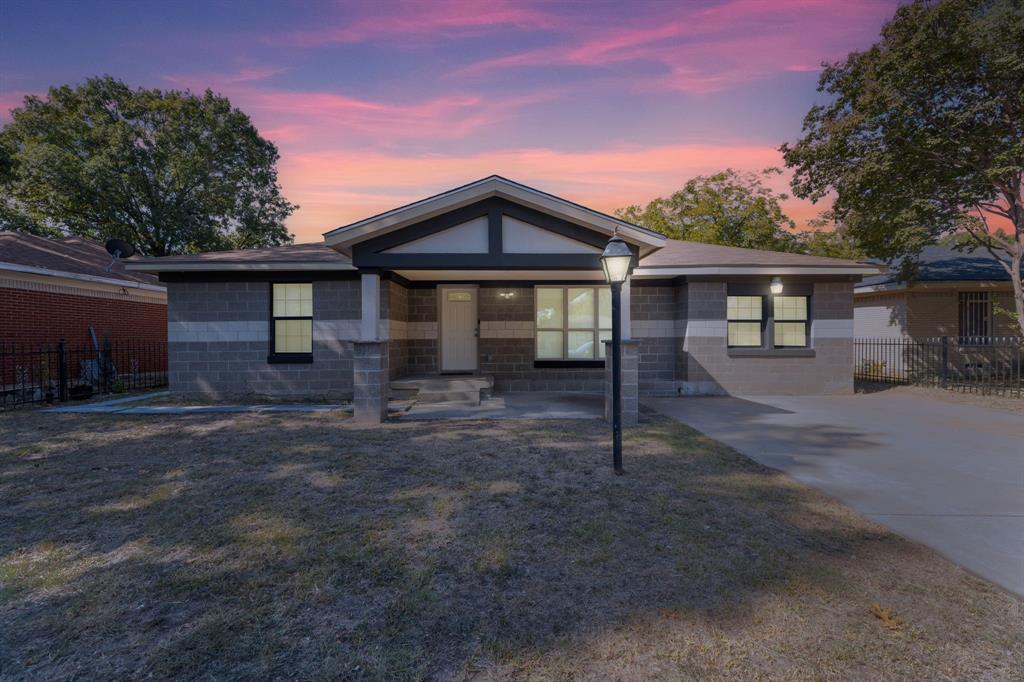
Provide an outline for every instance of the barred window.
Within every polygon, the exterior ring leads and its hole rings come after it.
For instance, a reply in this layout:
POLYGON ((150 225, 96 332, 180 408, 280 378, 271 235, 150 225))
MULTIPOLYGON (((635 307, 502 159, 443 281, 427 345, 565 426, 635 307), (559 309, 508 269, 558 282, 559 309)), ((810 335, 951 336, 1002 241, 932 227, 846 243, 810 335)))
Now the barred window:
POLYGON ((987 344, 992 334, 992 304, 989 292, 959 292, 959 335, 961 344, 987 344))

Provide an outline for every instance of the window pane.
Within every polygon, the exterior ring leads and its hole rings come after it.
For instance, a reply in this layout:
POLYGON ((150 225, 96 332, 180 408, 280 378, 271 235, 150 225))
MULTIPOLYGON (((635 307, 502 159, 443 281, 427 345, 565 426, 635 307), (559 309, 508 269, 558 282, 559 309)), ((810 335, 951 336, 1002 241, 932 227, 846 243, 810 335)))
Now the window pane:
POLYGON ((568 337, 568 357, 571 359, 594 359, 594 332, 570 331, 568 337))
POLYGON ((305 320, 275 320, 275 353, 312 353, 312 320, 305 320))
POLYGON ((728 322, 728 345, 738 347, 759 347, 762 345, 761 340, 761 326, 759 322, 728 322))
POLYGON ((762 319, 762 296, 727 296, 727 319, 732 320, 758 320, 762 319))
POLYGON ((569 329, 594 328, 594 288, 568 288, 569 329))
POLYGON ((775 336, 774 345, 778 347, 807 347, 806 322, 776 322, 774 326, 774 334, 775 336))
POLYGON ((612 336, 612 331, 609 329, 603 329, 598 332, 599 345, 598 343, 598 358, 605 358, 605 340, 611 340, 612 336))
POLYGON ((609 328, 612 326, 611 305, 611 290, 607 287, 603 287, 598 290, 599 302, 599 326, 602 328, 609 328))
POLYGON ((562 359, 563 332, 559 331, 537 331, 537 359, 562 359))
MULTIPOLYGON (((536 288, 536 321, 538 329, 562 329, 564 325, 563 296, 564 289, 559 288, 536 288)), ((558 355, 561 357, 561 350, 558 355)))
POLYGON ((312 283, 274 283, 273 288, 273 317, 312 317, 312 283))
POLYGON ((775 320, 807 320, 807 297, 803 296, 774 296, 774 316, 775 320))

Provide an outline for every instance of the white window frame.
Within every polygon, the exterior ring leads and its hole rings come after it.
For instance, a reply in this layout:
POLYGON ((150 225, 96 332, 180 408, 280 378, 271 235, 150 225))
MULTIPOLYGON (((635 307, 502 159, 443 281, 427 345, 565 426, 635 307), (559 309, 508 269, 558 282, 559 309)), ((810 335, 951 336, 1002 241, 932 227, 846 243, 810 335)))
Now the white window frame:
POLYGON ((533 341, 535 362, 603 362, 604 358, 601 353, 603 346, 601 339, 602 332, 606 332, 609 339, 611 335, 611 327, 600 327, 600 290, 606 290, 610 294, 610 287, 585 283, 564 285, 535 285, 534 290, 534 337, 533 341), (569 302, 568 293, 569 289, 591 289, 593 293, 594 310, 592 327, 569 327, 569 302), (561 327, 541 328, 537 326, 537 307, 539 299, 538 291, 543 289, 550 290, 562 290, 562 322, 561 327), (569 343, 569 336, 571 332, 592 332, 594 340, 594 355, 588 358, 569 357, 568 353, 569 343), (562 333, 562 352, 560 357, 538 357, 538 334, 545 331, 562 333))

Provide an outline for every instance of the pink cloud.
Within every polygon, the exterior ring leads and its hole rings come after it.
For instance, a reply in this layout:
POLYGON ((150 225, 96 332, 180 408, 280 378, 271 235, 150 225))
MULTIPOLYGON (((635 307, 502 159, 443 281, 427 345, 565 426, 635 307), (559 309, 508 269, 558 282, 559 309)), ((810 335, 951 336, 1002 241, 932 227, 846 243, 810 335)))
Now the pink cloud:
POLYGON ((485 4, 472 0, 434 0, 430 2, 413 0, 396 3, 371 3, 349 7, 360 12, 354 18, 342 17, 329 21, 327 26, 306 30, 288 32, 264 38, 268 43, 308 47, 315 47, 332 44, 375 42, 381 39, 399 36, 406 40, 415 38, 418 42, 443 40, 447 37, 480 35, 510 27, 537 29, 553 27, 553 17, 541 9, 529 7, 526 3, 507 0, 494 0, 485 4))
POLYGON ((651 19, 647 14, 639 25, 595 28, 586 24, 563 27, 566 37, 558 44, 480 61, 452 72, 453 77, 483 77, 502 70, 556 65, 596 67, 610 69, 630 63, 647 63, 661 67, 659 75, 639 77, 632 73, 627 78, 643 89, 662 88, 703 94, 784 71, 816 71, 822 59, 835 58, 863 44, 864 26, 879 25, 892 11, 894 3, 889 0, 865 3, 851 3, 844 0, 781 0, 772 3, 761 0, 737 0, 706 8, 673 3, 664 5, 668 10, 651 19))
MULTIPOLYGON (((467 182, 497 173, 606 212, 634 203, 643 204, 656 197, 670 194, 692 177, 731 167, 741 170, 757 170, 782 163, 776 148, 756 145, 735 144, 731 145, 683 145, 652 147, 626 147, 580 152, 566 152, 550 149, 513 149, 464 155, 395 156, 376 152, 317 152, 289 155, 281 161, 280 178, 287 197, 303 206, 288 222, 300 241, 316 240, 324 231, 467 182)), ((791 199, 784 205, 789 215, 802 224, 820 210, 806 202, 791 199)), ((788 178, 780 177, 773 183, 778 191, 788 190, 788 178)))

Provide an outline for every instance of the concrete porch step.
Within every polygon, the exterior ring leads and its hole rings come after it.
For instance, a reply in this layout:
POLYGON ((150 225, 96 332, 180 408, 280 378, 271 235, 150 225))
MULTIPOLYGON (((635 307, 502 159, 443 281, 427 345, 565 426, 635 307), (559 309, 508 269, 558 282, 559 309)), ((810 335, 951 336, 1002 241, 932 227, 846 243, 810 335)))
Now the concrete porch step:
POLYGON ((482 375, 432 375, 428 376, 397 379, 390 382, 391 393, 393 397, 415 398, 418 403, 429 403, 454 402, 479 405, 482 398, 489 397, 493 384, 493 377, 482 375))

